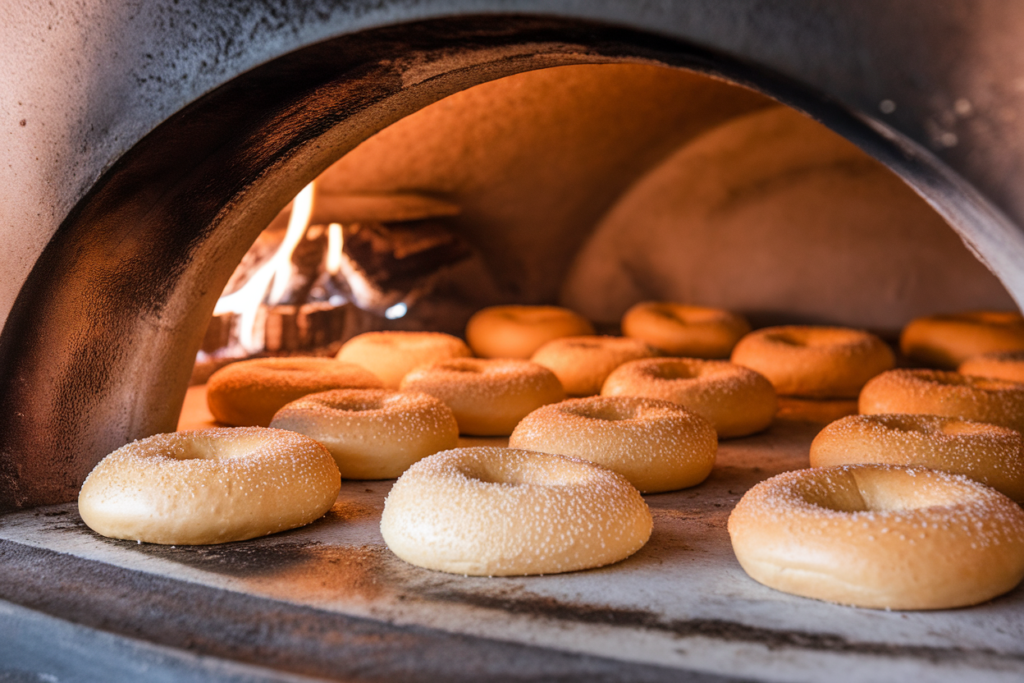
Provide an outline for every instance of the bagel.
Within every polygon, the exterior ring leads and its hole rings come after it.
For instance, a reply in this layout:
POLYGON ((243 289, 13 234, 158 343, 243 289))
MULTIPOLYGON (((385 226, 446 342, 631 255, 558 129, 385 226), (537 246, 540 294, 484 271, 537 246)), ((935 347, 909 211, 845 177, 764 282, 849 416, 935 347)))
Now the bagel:
POLYGON ((570 456, 596 463, 622 475, 641 492, 663 492, 695 486, 705 480, 712 470, 717 450, 717 434, 708 421, 676 404, 666 401, 636 397, 617 396, 573 399, 542 407, 527 415, 516 427, 508 441, 511 448, 570 456))
POLYGON ((872 465, 792 471, 773 477, 748 490, 729 517, 728 530, 738 562, 752 579, 776 590, 835 603, 878 609, 916 610, 953 608, 981 603, 1013 589, 1024 576, 1024 511, 1003 494, 965 477, 927 469, 872 465))
POLYGON ((125 445, 102 459, 87 477, 79 494, 78 505, 83 522, 96 532, 107 537, 160 544, 201 545, 244 540, 305 525, 321 517, 333 506, 340 489, 340 475, 333 459, 323 446, 303 435, 281 430, 250 427, 237 429, 221 428, 160 434, 125 445))
POLYGON ((636 360, 624 364, 610 374, 602 389, 602 396, 635 396, 672 401, 708 420, 721 438, 745 436, 765 429, 771 424, 777 409, 777 400, 775 392, 768 380, 754 371, 725 361, 678 358, 636 360))
POLYGON ((381 532, 388 547, 403 561, 428 569, 466 575, 503 576, 558 573, 593 568, 617 562, 635 553, 648 541, 653 525, 649 509, 637 490, 621 476, 595 464, 558 455, 491 447, 459 448, 434 455, 415 464, 400 477, 388 495, 381 520, 381 532))
POLYGON ((453 358, 468 357, 473 354, 463 341, 451 335, 437 332, 381 331, 364 333, 347 340, 336 356, 336 360, 352 363, 364 368, 380 378, 386 388, 397 389, 405 375, 415 367, 453 358))
POLYGON ((860 414, 902 413, 938 415, 995 424, 1024 432, 1024 385, 1004 380, 966 376, 952 371, 897 369, 882 374, 874 378, 864 387, 859 399, 860 414))
POLYGON ((926 467, 965 476, 990 486, 1018 502, 1024 502, 1024 438, 1015 430, 991 424, 932 415, 892 414, 878 414, 846 417, 827 426, 813 440, 810 450, 811 467, 863 464, 882 464, 926 467))
POLYGON ((606 336, 581 336, 560 338, 548 342, 534 353, 530 360, 551 370, 558 378, 568 396, 590 396, 600 393, 602 385, 610 373, 625 362, 660 355, 654 348, 639 340, 606 336))
POLYGON ((895 356, 889 347, 878 337, 865 331, 839 327, 783 326, 762 329, 747 335, 737 344, 732 354, 732 362, 753 369, 765 376, 773 385, 779 395, 809 398, 856 398, 860 390, 870 378, 895 366, 895 356))
POLYGON ((556 376, 548 369, 529 361, 513 359, 492 359, 464 358, 455 359, 417 368, 406 376, 402 384, 403 391, 419 391, 440 399, 453 411, 461 434, 479 436, 508 436, 523 417, 543 405, 560 401, 566 398, 563 389, 556 376))
POLYGON ((467 323, 466 338, 470 347, 476 355, 485 358, 509 358, 528 359, 542 346, 553 339, 594 334, 594 330, 589 321, 571 310, 553 306, 535 306, 509 305, 489 307, 476 312, 467 323))
POLYGON ((379 378, 359 366, 324 358, 295 357, 291 358, 260 358, 233 363, 213 373, 207 384, 207 400, 210 411, 218 422, 234 426, 268 426, 276 412, 288 403, 308 394, 343 388, 380 388, 382 384, 379 378))
POLYGON ((1001 379, 1014 382, 1024 383, 1024 352, 1014 352, 992 353, 972 356, 959 365, 957 370, 960 374, 1001 379))
POLYGON ((913 320, 901 331, 900 346, 902 353, 912 360, 927 366, 951 370, 955 369, 969 357, 988 353, 1018 351, 1024 351, 1024 317, 1016 312, 980 311, 924 317, 913 320))
POLYGON ((622 331, 625 336, 641 340, 668 355, 712 359, 727 358, 739 339, 750 332, 750 325, 742 316, 720 309, 666 302, 647 301, 636 304, 625 313, 621 322, 622 331))
POLYGON ((283 407, 272 420, 271 427, 305 434, 325 446, 334 458, 342 476, 347 479, 381 479, 397 477, 416 461, 437 452, 454 448, 458 445, 458 426, 453 413, 443 402, 427 394, 376 389, 344 389, 308 395, 283 407))

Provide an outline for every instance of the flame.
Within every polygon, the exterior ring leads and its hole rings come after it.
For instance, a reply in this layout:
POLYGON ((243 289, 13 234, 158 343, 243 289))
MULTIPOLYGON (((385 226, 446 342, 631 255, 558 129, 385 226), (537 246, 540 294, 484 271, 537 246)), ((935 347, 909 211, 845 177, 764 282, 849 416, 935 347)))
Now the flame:
POLYGON ((342 225, 338 223, 331 223, 328 227, 328 240, 326 269, 329 274, 336 277, 341 272, 343 241, 342 225))
POLYGON ((279 303, 286 293, 292 267, 291 262, 292 254, 305 233, 312 215, 314 190, 315 183, 310 182, 294 199, 285 237, 281 245, 272 257, 252 275, 243 287, 229 295, 220 298, 214 310, 214 316, 232 312, 238 315, 239 344, 249 353, 260 351, 264 345, 264 331, 256 324, 260 306, 266 300, 271 305, 279 303))

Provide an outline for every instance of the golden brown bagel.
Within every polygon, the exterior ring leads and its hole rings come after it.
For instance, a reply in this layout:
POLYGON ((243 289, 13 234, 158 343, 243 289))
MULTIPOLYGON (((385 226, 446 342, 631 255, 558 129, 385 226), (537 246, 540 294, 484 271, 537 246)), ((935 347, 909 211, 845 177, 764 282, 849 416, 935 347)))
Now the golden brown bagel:
POLYGON ((357 365, 324 358, 297 357, 293 358, 263 358, 237 362, 220 369, 211 376, 207 385, 207 400, 211 413, 218 422, 235 426, 268 426, 275 413, 288 403, 308 394, 340 388, 380 388, 383 384, 375 375, 357 365))
POLYGON ((925 365, 942 369, 955 369, 969 357, 994 352, 1024 351, 1024 317, 1016 312, 979 311, 965 313, 924 317, 913 320, 902 331, 900 345, 902 353, 913 360, 925 365))
POLYGON ((708 420, 721 438, 745 436, 766 429, 771 423, 778 407, 775 392, 768 380, 754 371, 725 361, 678 358, 664 358, 633 361, 622 365, 609 376, 602 390, 602 396, 637 396, 672 401, 708 420))
POLYGON ((720 309, 666 302, 647 301, 636 304, 625 313, 621 322, 622 332, 625 336, 641 340, 669 355, 712 359, 717 358, 728 358, 737 341, 750 331, 750 325, 742 316, 720 309))
POLYGON ((553 306, 524 306, 510 305, 489 307, 476 312, 467 323, 466 338, 475 355, 485 358, 513 358, 528 359, 545 343, 557 338, 595 334, 589 321, 571 310, 553 306))
POLYGON ((951 371, 898 369, 878 375, 865 386, 859 398, 859 409, 862 414, 900 413, 939 415, 995 424, 1024 432, 1024 385, 1003 380, 967 376, 951 371))
POLYGON ((791 396, 809 398, 855 398, 860 390, 870 378, 894 366, 896 358, 888 346, 876 336, 864 331, 839 327, 784 326, 760 329, 742 338, 733 351, 732 362, 751 368, 769 379, 780 396, 791 396))

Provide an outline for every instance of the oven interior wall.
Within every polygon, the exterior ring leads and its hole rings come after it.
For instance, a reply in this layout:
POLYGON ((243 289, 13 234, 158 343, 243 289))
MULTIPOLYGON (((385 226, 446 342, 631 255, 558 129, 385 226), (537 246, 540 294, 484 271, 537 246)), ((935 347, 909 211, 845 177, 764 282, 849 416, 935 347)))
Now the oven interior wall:
POLYGON ((824 126, 759 94, 694 73, 643 64, 563 66, 513 75, 454 94, 391 125, 343 157, 318 178, 318 193, 331 195, 413 192, 458 204, 460 215, 438 219, 472 246, 476 257, 443 274, 438 287, 398 322, 365 315, 362 329, 429 328, 460 334, 469 315, 480 307, 501 303, 559 303, 576 309, 610 331, 631 304, 650 298, 738 309, 759 325, 798 322, 863 326, 894 336, 909 319, 925 314, 984 308, 1013 309, 1013 299, 936 212, 888 169, 824 126))

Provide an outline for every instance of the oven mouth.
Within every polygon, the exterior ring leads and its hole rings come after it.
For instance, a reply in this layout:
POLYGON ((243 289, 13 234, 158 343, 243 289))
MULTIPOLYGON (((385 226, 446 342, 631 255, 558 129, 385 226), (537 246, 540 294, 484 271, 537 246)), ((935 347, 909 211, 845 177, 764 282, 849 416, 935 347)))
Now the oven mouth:
POLYGON ((73 500, 86 475, 101 457, 133 439, 174 429, 195 357, 219 293, 247 248, 279 209, 336 159, 388 125, 448 95, 497 78, 543 68, 580 64, 640 63, 684 69, 749 88, 810 115, 858 145, 929 198, 999 274, 1011 273, 1014 251, 994 247, 1002 239, 992 228, 1006 223, 999 213, 931 156, 900 135, 768 70, 668 37, 581 20, 495 15, 431 20, 366 31, 302 48, 239 76, 167 119, 121 158, 74 208, 52 239, 22 289, 0 337, 0 506, 9 509, 73 500))

